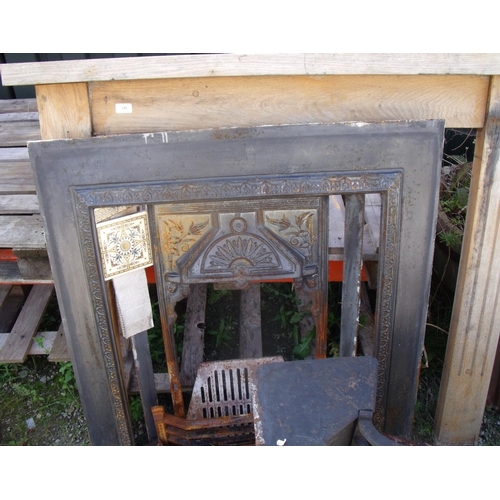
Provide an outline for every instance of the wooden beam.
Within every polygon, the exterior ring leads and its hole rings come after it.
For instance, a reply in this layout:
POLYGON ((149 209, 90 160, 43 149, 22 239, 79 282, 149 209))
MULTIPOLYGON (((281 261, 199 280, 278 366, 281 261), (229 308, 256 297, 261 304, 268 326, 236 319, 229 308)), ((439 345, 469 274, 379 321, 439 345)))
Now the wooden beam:
POLYGON ((89 84, 94 135, 102 135, 229 127, 310 123, 328 123, 342 121, 373 121, 423 119, 446 119, 446 127, 483 127, 489 81, 488 77, 443 75, 439 76, 359 76, 295 76, 208 78, 101 82, 89 84), (130 113, 117 112, 116 105, 128 104, 130 113))
POLYGON ((89 60, 4 64, 1 68, 3 85, 23 85, 122 80, 222 76, 311 75, 346 74, 478 74, 486 75, 500 74, 500 54, 489 53, 485 54, 420 54, 416 53, 376 54, 333 53, 309 54, 230 54, 158 56, 134 58, 94 59, 89 60))
POLYGON ((435 437, 439 444, 475 444, 478 439, 500 331, 500 239, 500 77, 492 77, 486 125, 479 133, 476 141, 470 197, 462 249, 462 253, 445 362, 435 421, 435 437))
POLYGON ((36 85, 36 91, 40 122, 41 136, 43 140, 67 138, 82 138, 91 136, 91 124, 87 86, 84 82, 75 84, 36 85))

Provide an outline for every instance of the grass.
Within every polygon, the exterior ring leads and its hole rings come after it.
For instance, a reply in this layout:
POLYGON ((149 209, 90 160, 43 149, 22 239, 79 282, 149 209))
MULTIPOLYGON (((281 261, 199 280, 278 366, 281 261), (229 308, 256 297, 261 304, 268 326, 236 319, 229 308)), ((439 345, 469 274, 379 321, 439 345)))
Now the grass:
POLYGON ((90 444, 72 369, 71 363, 51 363, 44 357, 36 358, 31 355, 24 364, 0 365, 0 392, 2 396, 0 408, 0 444, 20 446, 47 445, 90 444))

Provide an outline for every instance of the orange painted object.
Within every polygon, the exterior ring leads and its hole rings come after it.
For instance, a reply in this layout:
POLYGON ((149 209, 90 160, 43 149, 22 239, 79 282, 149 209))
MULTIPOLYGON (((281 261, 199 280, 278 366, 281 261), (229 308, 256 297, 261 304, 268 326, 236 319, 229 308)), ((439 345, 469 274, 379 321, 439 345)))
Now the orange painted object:
POLYGON ((146 275, 148 283, 152 284, 156 283, 154 268, 154 266, 150 266, 146 268, 146 275))
MULTIPOLYGON (((328 270, 328 282, 342 282, 343 278, 343 261, 329 261, 328 270)), ((151 267, 146 268, 146 272, 148 283, 152 284, 156 282, 155 278, 154 267, 150 266, 151 267)), ((366 270, 364 265, 363 267, 361 276, 363 281, 368 281, 366 270)), ((268 280, 268 282, 292 282, 294 279, 283 279, 281 280, 268 280)))
POLYGON ((12 249, 0 249, 0 261, 8 261, 13 262, 17 261, 17 257, 14 254, 12 249))

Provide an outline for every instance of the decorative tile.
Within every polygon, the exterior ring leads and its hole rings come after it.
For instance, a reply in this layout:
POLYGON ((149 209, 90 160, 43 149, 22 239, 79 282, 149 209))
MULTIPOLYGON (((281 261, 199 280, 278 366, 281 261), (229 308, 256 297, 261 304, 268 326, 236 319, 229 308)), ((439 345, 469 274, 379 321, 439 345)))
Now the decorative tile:
POLYGON ((119 275, 138 269, 147 267, 153 264, 150 241, 148 220, 146 212, 140 212, 135 214, 96 224, 100 254, 105 281, 119 275))

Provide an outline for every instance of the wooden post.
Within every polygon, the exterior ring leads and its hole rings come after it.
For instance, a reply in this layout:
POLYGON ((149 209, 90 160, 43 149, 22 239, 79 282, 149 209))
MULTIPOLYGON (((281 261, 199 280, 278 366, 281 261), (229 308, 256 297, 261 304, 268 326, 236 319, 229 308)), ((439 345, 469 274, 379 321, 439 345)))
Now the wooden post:
POLYGON ((89 100, 87 87, 86 83, 37 85, 36 90, 37 103, 39 112, 41 135, 43 140, 70 138, 81 138, 90 137, 92 131, 89 100))
POLYGON ((500 126, 500 76, 491 77, 489 101, 485 126, 478 135, 476 143, 472 182, 458 279, 445 363, 438 403, 434 430, 436 441, 441 444, 476 444, 478 439, 500 331, 500 279, 500 126))

